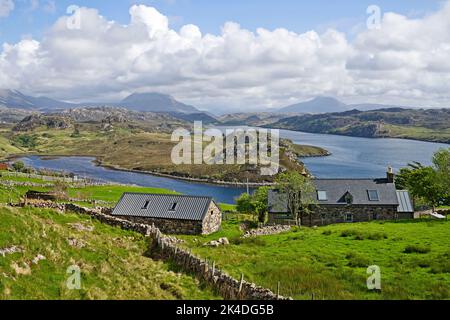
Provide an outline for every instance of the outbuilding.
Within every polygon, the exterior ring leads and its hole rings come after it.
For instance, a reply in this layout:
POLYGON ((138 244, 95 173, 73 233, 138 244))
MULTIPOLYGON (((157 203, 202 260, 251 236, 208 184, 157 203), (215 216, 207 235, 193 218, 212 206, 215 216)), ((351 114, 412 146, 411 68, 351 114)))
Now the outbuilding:
POLYGON ((135 222, 152 225, 153 224, 157 227, 164 233, 170 234, 205 235, 213 233, 219 230, 222 219, 222 215, 219 207, 211 197, 201 196, 169 195, 131 193, 124 193, 120 200, 114 209, 111 215, 135 222))

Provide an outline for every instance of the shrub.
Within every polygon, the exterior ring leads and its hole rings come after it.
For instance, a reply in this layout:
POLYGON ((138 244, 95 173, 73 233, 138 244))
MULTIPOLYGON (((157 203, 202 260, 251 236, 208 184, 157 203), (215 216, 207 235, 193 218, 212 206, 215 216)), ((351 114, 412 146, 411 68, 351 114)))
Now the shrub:
POLYGON ((370 233, 367 238, 370 240, 381 240, 388 239, 388 235, 385 233, 377 232, 373 232, 375 233, 370 233))
POLYGON ((239 237, 237 238, 232 238, 230 242, 235 245, 249 245, 262 246, 266 246, 266 242, 262 239, 258 237, 243 238, 239 237))
POLYGON ((409 245, 405 248, 404 253, 409 254, 413 253, 424 254, 429 253, 431 250, 431 248, 426 246, 420 245, 409 245))
POLYGON ((322 235, 328 236, 332 234, 333 232, 330 230, 324 230, 322 233, 322 235))
POLYGON ((366 257, 362 255, 355 252, 351 252, 346 255, 346 259, 348 260, 348 266, 353 267, 366 267, 370 266, 370 260, 366 257))

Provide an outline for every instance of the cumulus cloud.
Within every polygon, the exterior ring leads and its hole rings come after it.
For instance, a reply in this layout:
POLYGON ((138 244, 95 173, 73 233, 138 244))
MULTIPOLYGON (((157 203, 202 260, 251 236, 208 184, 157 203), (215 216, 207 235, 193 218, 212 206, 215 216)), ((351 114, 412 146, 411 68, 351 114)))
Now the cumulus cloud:
POLYGON ((282 28, 271 30, 261 28, 252 32, 233 22, 225 23, 219 35, 205 34, 195 25, 186 25, 177 30, 169 28, 169 19, 154 8, 143 5, 135 5, 130 8, 130 21, 126 26, 106 19, 96 9, 80 8, 80 29, 67 27, 70 17, 60 17, 41 40, 26 39, 14 44, 4 44, 0 56, 0 86, 77 101, 84 100, 112 100, 121 98, 134 91, 155 91, 169 93, 184 101, 213 110, 218 107, 239 110, 257 107, 262 109, 281 106, 320 95, 334 95, 350 102, 368 102, 408 104, 426 106, 450 106, 448 87, 450 78, 450 1, 438 11, 425 17, 413 19, 393 13, 385 13, 380 30, 361 30, 351 42, 344 34, 332 29, 320 34, 314 31, 299 34, 282 28))
POLYGON ((0 18, 4 17, 8 17, 10 13, 14 10, 15 6, 13 0, 0 0, 0 18))

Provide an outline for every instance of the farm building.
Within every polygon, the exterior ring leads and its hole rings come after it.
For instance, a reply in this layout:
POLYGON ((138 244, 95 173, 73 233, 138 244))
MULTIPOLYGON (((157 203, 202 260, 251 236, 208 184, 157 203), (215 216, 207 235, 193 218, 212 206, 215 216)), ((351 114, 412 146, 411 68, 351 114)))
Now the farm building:
MULTIPOLYGON (((376 220, 393 220, 414 219, 414 209, 407 191, 397 191, 393 179, 388 175, 388 179, 318 179, 313 181, 316 190, 314 195, 307 195, 309 199, 313 199, 314 204, 309 207, 310 212, 302 218, 301 224, 308 226, 320 226, 339 223, 366 222, 376 220)), ((287 199, 286 195, 282 194, 273 189, 269 194, 269 219, 271 223, 295 223, 289 213, 287 199)))
POLYGON ((222 219, 221 211, 212 198, 199 196, 165 195, 152 194, 124 193, 112 213, 113 216, 119 217, 134 222, 146 224, 153 224, 163 232, 169 234, 205 235, 213 233, 219 230, 222 219))
POLYGON ((4 171, 8 170, 9 167, 7 163, 0 163, 0 171, 4 171))

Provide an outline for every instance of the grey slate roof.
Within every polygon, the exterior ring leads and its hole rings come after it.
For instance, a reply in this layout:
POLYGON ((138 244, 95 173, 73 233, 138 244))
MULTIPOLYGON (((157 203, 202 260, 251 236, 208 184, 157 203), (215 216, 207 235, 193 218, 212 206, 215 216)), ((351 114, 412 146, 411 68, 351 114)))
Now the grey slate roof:
POLYGON ((397 192, 397 196, 399 204, 398 211, 398 212, 403 213, 409 213, 414 212, 414 210, 408 191, 402 190, 398 191, 397 192))
POLYGON ((203 221, 211 202, 214 200, 210 197, 192 196, 172 195, 150 194, 128 193, 124 193, 122 197, 114 209, 112 215, 117 216, 143 217, 179 220, 199 221, 203 221), (170 210, 174 203, 178 203, 174 211, 170 210), (148 200, 149 203, 146 209, 143 208, 148 200))
MULTIPOLYGON (((388 183, 387 179, 317 179, 312 181, 317 191, 326 191, 327 199, 326 201, 318 201, 317 194, 309 195, 308 196, 313 198, 316 204, 321 205, 347 205, 344 199, 345 194, 348 192, 353 196, 353 205, 386 205, 398 206, 399 202, 395 186, 393 183, 388 183), (369 190, 376 190, 378 195, 379 201, 370 201, 368 193, 369 190)), ((287 213, 287 205, 286 196, 278 193, 277 191, 271 191, 269 194, 269 208, 271 213, 287 213)))
POLYGON ((390 205, 397 206, 399 203, 397 198, 395 185, 392 183, 388 183, 386 179, 318 179, 313 181, 315 186, 318 191, 326 191, 328 200, 326 201, 318 201, 319 204, 345 204, 342 198, 348 191, 353 197, 353 205, 390 205), (379 197, 379 201, 369 201, 368 190, 376 190, 379 197))

